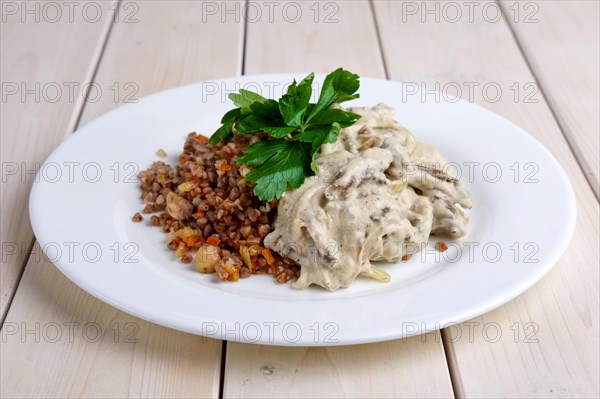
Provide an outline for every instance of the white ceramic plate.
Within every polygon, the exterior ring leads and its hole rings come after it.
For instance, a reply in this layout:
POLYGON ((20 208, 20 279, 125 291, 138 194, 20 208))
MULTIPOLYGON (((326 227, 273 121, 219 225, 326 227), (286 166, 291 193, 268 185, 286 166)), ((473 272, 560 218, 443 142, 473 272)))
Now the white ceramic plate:
POLYGON ((410 94, 400 83, 361 78, 361 98, 347 105, 370 105, 383 101, 397 109, 396 119, 409 128, 419 140, 434 145, 454 166, 471 190, 474 204, 468 237, 451 244, 443 255, 433 249, 433 240, 428 249, 408 262, 383 266, 393 279, 387 284, 359 278, 351 287, 331 293, 317 287, 301 291, 277 283, 269 276, 253 276, 235 283, 218 282, 213 275, 203 275, 175 260, 172 252, 167 249, 161 229, 150 227, 148 215, 143 223, 132 223, 131 216, 143 208, 135 174, 157 160, 155 153, 160 147, 169 154, 167 161, 175 163, 188 131, 210 134, 217 127, 221 115, 232 107, 225 95, 243 87, 277 99, 291 78, 301 79, 306 73, 239 77, 190 85, 154 94, 109 112, 77 131, 53 152, 42 167, 30 196, 30 214, 36 237, 49 258, 71 280, 96 297, 124 311, 161 325, 205 336, 245 342, 282 345, 338 345, 374 342, 414 335, 472 318, 507 302, 537 282, 556 263, 572 235, 576 212, 574 196, 569 180, 553 156, 526 132, 503 118, 471 103, 410 94))

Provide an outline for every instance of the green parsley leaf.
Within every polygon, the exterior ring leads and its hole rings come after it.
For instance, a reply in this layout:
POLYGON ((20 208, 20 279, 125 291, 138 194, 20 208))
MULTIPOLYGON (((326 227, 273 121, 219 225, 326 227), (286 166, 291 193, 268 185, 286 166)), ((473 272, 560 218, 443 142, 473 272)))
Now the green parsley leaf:
POLYGON ((286 94, 282 96, 279 102, 279 108, 286 124, 289 126, 299 127, 303 126, 303 118, 307 107, 309 103, 312 92, 312 83, 315 75, 311 73, 297 85, 295 79, 289 87, 286 94))
POLYGON ((335 122, 339 123, 342 127, 346 127, 351 125, 358 120, 361 116, 357 114, 343 110, 339 109, 330 108, 323 111, 318 114, 311 120, 311 124, 316 125, 330 125, 335 122))
POLYGON ((265 129, 270 128, 283 127, 285 123, 279 111, 279 107, 277 102, 273 100, 267 100, 263 102, 255 102, 250 105, 251 113, 239 119, 234 127, 236 132, 242 134, 248 134, 266 131, 265 129))
MULTIPOLYGON (((236 133, 244 134, 248 134, 257 133, 263 131, 267 127, 272 127, 272 122, 268 120, 259 117, 255 115, 251 114, 246 117, 241 119, 237 121, 235 125, 235 129, 236 133)), ((280 125, 279 123, 274 126, 280 125)))
POLYGON ((252 114, 267 120, 278 121, 283 125, 284 123, 283 118, 280 113, 279 109, 279 105, 277 101, 270 99, 263 102, 256 102, 251 105, 252 114))
POLYGON ((307 167, 311 159, 311 144, 302 142, 285 140, 279 141, 269 141, 257 142, 247 148, 244 156, 238 158, 238 162, 245 163, 249 166, 257 167, 246 175, 246 179, 256 184, 254 192, 260 200, 270 200, 281 197, 289 185, 293 188, 298 188, 303 184, 306 175, 311 173, 307 167))
POLYGON ((315 160, 315 158, 320 148, 324 144, 333 143, 337 141, 341 128, 340 124, 336 122, 329 126, 325 126, 315 127, 293 136, 292 140, 311 143, 311 170, 316 174, 318 170, 315 160))
POLYGON ((255 167, 263 163, 278 152, 286 148, 287 146, 287 142, 282 140, 265 140, 263 141, 259 141, 251 145, 244 150, 244 155, 240 156, 235 159, 240 163, 245 164, 251 167, 255 167))
POLYGON ((312 143, 315 151, 318 151, 323 144, 334 143, 338 138, 341 127, 339 123, 333 123, 332 125, 326 126, 321 126, 310 128, 301 133, 293 136, 291 140, 307 142, 312 143))
POLYGON ((258 94, 244 89, 240 89, 239 93, 232 93, 228 95, 229 99, 238 107, 241 108, 241 112, 244 114, 249 114, 251 111, 251 105, 257 103, 262 103, 268 101, 267 99, 262 96, 258 94))
POLYGON ((268 133, 272 136, 276 138, 282 138, 287 136, 297 130, 296 127, 265 127, 263 131, 268 133))
POLYGON ((297 188, 303 183, 306 177, 318 173, 315 158, 323 144, 334 143, 338 139, 341 129, 350 126, 359 119, 360 115, 337 108, 330 108, 334 104, 358 98, 359 76, 340 68, 326 76, 319 99, 316 104, 310 103, 314 73, 310 74, 299 83, 294 80, 279 101, 264 98, 259 94, 244 90, 228 96, 237 107, 225 114, 221 121, 222 125, 210 138, 209 143, 216 144, 221 140, 228 141, 233 137, 233 133, 242 134, 264 133, 270 135, 268 139, 255 142, 244 150, 244 155, 237 157, 237 162, 254 168, 245 178, 255 184, 254 194, 263 201, 281 197, 288 187, 297 188))
POLYGON ((358 89, 360 84, 359 80, 359 76, 340 68, 331 73, 325 78, 319 99, 308 118, 307 122, 309 123, 320 113, 324 110, 329 108, 333 103, 339 103, 353 99, 358 98, 360 94, 354 94, 358 89))
POLYGON ((212 145, 216 145, 222 140, 229 141, 233 137, 233 133, 232 128, 235 121, 241 117, 241 108, 236 108, 231 110, 224 115, 221 120, 222 126, 210 137, 209 142, 212 145))

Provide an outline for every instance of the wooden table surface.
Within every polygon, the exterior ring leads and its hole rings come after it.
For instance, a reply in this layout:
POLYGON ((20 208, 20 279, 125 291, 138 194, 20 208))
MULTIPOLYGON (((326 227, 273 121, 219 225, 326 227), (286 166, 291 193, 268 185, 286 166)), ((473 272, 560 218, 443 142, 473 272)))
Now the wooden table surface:
POLYGON ((1 54, 2 104, 2 168, 1 369, 1 397, 550 397, 599 397, 599 82, 599 5, 597 1, 406 2, 392 1, 252 2, 234 1, 120 1, 78 2, 2 1, 1 54), (578 217, 574 236, 566 252, 546 277, 527 292, 498 309, 459 325, 457 331, 443 330, 412 338, 366 345, 322 348, 260 346, 208 339, 165 328, 126 314, 96 299, 69 281, 41 254, 30 225, 26 204, 36 168, 67 135, 100 115, 131 100, 164 89, 215 78, 269 72, 330 71, 340 65, 361 75, 403 81, 455 95, 458 86, 462 97, 502 115, 530 132, 554 154, 571 179, 577 198, 578 217))

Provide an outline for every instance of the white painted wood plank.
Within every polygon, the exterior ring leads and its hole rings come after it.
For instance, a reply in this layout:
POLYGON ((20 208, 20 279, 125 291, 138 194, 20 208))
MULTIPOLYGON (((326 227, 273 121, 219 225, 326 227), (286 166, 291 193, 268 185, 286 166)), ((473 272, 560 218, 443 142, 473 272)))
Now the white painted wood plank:
POLYGON ((282 347, 238 344, 228 343, 224 398, 251 398, 255 397, 272 398, 324 397, 333 398, 343 397, 348 398, 385 397, 395 398, 436 397, 453 397, 439 333, 435 332, 422 336, 373 344, 339 347, 282 347))
MULTIPOLYGON (((269 347, 228 342, 224 387, 224 397, 452 397, 453 393, 439 332, 434 332, 426 336, 369 345, 322 348, 269 347)), ((247 73, 282 72, 329 72, 340 66, 364 76, 386 78, 370 5, 365 1, 338 1, 329 3, 338 6, 324 9, 324 3, 320 3, 320 19, 316 23, 312 2, 303 3, 302 18, 294 24, 277 14, 273 23, 249 24, 245 66, 247 73), (323 23, 324 14, 337 19, 337 23, 323 23)))
POLYGON ((249 23, 245 65, 245 74, 279 72, 299 72, 308 71, 318 73, 327 73, 341 66, 359 75, 385 77, 385 71, 369 2, 364 0, 355 1, 347 0, 332 2, 312 3, 282 2, 280 6, 274 8, 272 23, 266 11, 268 2, 256 2, 263 5, 263 18, 255 23, 249 23))
POLYGON ((1 47, 2 117, 0 122, 2 173, 0 232, 2 244, 2 266, 0 270, 0 320, 4 319, 27 259, 27 254, 33 243, 33 235, 27 210, 29 192, 39 165, 51 151, 73 128, 75 120, 81 109, 84 97, 83 86, 90 82, 112 15, 107 3, 103 3, 98 20, 89 8, 89 19, 82 13, 83 7, 74 8, 71 19, 65 6, 57 5, 61 16, 57 19, 51 8, 44 10, 43 3, 2 2, 1 47))
POLYGON ((600 52, 600 1, 556 1, 533 3, 525 9, 509 1, 502 1, 502 6, 530 65, 558 121, 583 169, 588 178, 597 197, 599 196, 600 140, 600 52))
POLYGON ((35 254, 30 260, 2 330, 0 348, 0 392, 2 397, 102 397, 106 398, 139 397, 215 397, 218 393, 220 373, 221 342, 165 328, 131 316, 97 300, 72 283, 46 260, 34 261, 35 254))
POLYGON ((576 229, 569 248, 547 277, 524 294, 497 310, 460 325, 462 336, 454 342, 450 338, 445 344, 452 344, 454 374, 460 380, 454 381, 457 392, 466 397, 597 397, 599 393, 598 369, 599 349, 599 283, 598 204, 550 109, 539 92, 528 99, 538 102, 525 101, 526 84, 535 82, 505 21, 493 22, 495 3, 479 3, 470 22, 467 8, 463 9, 462 18, 452 22, 440 15, 439 23, 431 22, 436 14, 424 14, 420 8, 406 12, 405 4, 377 1, 375 6, 388 67, 392 79, 425 84, 427 88, 443 87, 447 84, 457 84, 463 88, 463 98, 467 99, 466 84, 479 83, 479 89, 489 82, 502 88, 504 94, 494 103, 479 90, 474 91, 474 101, 510 119, 530 132, 553 153, 569 175, 577 197, 578 215, 576 229), (516 102, 511 87, 519 88, 520 99, 516 102), (498 328, 502 335, 495 343, 494 328, 498 328), (485 18, 481 12, 487 6, 489 13, 485 18), (469 327, 474 333, 469 337, 469 327))
MULTIPOLYGON (((216 397, 219 393, 222 342, 183 333, 140 320, 95 299, 73 284, 45 259, 32 256, 29 260, 21 283, 6 319, 0 356, 1 374, 1 392, 3 397, 216 397), (55 322, 63 335, 55 344, 44 335, 44 326, 51 329, 55 322), (36 341, 33 335, 20 335, 24 328, 35 329, 39 322, 42 339, 36 341), (74 327, 75 340, 68 340, 68 323, 80 323, 74 327), (105 337, 97 343, 89 337, 97 328, 105 337), (126 339, 134 330, 133 341, 126 339), (21 328, 13 334, 15 327, 21 328)), ((97 101, 86 104, 81 120, 83 124, 124 102, 124 92, 116 100, 110 87, 116 83, 123 89, 126 83, 133 83, 138 90, 134 98, 174 86, 222 76, 240 74, 242 62, 243 22, 231 19, 225 24, 218 18, 202 20, 205 4, 193 1, 135 2, 139 7, 135 15, 136 23, 115 23, 97 74, 96 83, 104 93, 97 101)))

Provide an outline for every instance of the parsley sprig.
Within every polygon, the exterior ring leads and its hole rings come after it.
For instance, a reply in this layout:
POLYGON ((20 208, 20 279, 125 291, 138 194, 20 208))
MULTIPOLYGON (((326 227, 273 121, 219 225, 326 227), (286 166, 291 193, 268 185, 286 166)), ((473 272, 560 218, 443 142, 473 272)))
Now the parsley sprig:
POLYGON ((315 156, 323 144, 336 142, 341 129, 351 125, 361 117, 357 114, 331 107, 334 104, 358 98, 359 76, 340 68, 326 76, 317 103, 310 103, 314 73, 310 74, 299 83, 294 80, 284 95, 277 101, 266 98, 256 93, 242 89, 238 93, 230 94, 229 98, 237 107, 224 115, 221 121, 222 125, 210 138, 209 142, 214 145, 222 140, 227 141, 232 139, 234 130, 236 134, 254 134, 263 132, 269 134, 268 139, 256 142, 245 149, 243 155, 237 158, 237 162, 252 167, 252 171, 245 178, 255 184, 254 193, 259 199, 269 201, 275 198, 280 198, 288 187, 297 188, 302 185, 306 177, 317 173, 315 156))

